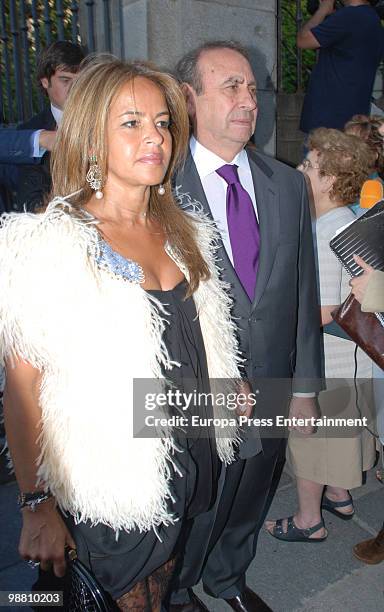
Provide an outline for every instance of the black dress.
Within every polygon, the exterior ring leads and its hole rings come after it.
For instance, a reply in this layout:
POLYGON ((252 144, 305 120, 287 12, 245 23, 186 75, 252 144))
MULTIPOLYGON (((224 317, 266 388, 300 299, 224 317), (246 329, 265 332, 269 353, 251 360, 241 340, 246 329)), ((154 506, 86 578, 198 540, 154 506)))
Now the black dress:
MULTIPOLYGON (((78 558, 90 568, 106 591, 116 600, 172 557, 177 555, 188 519, 206 511, 215 502, 217 477, 219 466, 214 438, 206 435, 196 438, 196 433, 193 440, 182 436, 177 440, 184 452, 177 453, 177 462, 181 470, 183 477, 174 472, 172 491, 174 502, 170 501, 170 510, 180 519, 172 525, 159 527, 156 534, 153 529, 148 532, 140 532, 136 529, 129 532, 120 531, 117 539, 115 531, 102 524, 92 527, 89 522, 76 525, 71 515, 65 519, 77 545, 78 558)), ((172 360, 178 361, 182 365, 166 372, 166 376, 180 391, 191 391, 191 384, 196 391, 206 393, 210 392, 206 355, 198 317, 193 298, 185 298, 187 283, 183 281, 170 291, 153 290, 147 291, 164 305, 168 314, 164 315, 168 320, 164 334, 164 340, 172 360)), ((211 416, 211 408, 203 409, 203 416, 211 416)), ((102 453, 103 444, 100 440, 100 449, 102 453)))

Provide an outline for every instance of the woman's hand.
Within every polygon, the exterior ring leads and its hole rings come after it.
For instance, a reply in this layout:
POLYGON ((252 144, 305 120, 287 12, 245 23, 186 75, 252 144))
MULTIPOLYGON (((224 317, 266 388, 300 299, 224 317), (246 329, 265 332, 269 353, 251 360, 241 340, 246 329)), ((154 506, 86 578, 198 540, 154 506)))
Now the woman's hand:
POLYGON ((60 577, 64 576, 66 570, 65 557, 65 547, 76 548, 75 543, 63 520, 56 509, 54 500, 50 499, 36 507, 36 511, 32 512, 29 508, 22 508, 23 520, 23 524, 19 546, 19 553, 23 559, 39 562, 42 570, 47 571, 52 564, 55 576, 60 577))
POLYGON ((367 285, 374 270, 374 268, 365 262, 360 256, 354 255, 354 259, 357 264, 363 269, 363 273, 359 276, 352 279, 349 283, 352 288, 352 293, 357 300, 361 303, 363 302, 364 296, 367 286, 367 285))
MULTIPOLYGON (((42 416, 39 401, 39 391, 41 384, 41 372, 22 360, 16 360, 11 364, 7 364, 6 378, 7 384, 4 399, 4 413, 8 442, 20 490, 24 492, 34 492, 37 479, 36 469, 41 451, 38 439, 41 433, 41 426, 42 416)), ((40 562, 42 570, 46 570, 53 564, 55 576, 62 577, 65 572, 65 563, 64 550, 66 545, 75 548, 75 544, 59 513, 56 509, 54 499, 50 498, 36 506, 35 513, 28 507, 22 508, 23 524, 18 551, 23 559, 40 562)))

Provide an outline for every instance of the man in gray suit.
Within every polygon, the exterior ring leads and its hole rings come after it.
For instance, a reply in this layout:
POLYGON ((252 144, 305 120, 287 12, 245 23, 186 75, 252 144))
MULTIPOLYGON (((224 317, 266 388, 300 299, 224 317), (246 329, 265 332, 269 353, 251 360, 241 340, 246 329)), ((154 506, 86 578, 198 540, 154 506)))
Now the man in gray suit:
MULTIPOLYGON (((320 373, 319 326, 311 229, 306 188, 300 173, 246 146, 255 129, 257 113, 256 83, 246 51, 234 42, 215 42, 206 44, 186 55, 177 65, 177 73, 185 92, 193 131, 189 155, 183 170, 175 179, 181 193, 189 193, 215 221, 221 233, 222 243, 219 250, 219 262, 223 279, 230 284, 234 301, 233 314, 238 330, 240 349, 245 360, 244 375, 255 389, 261 379, 270 379, 269 397, 274 399, 257 405, 256 416, 263 417, 285 414, 287 395, 280 391, 276 379, 290 381, 290 417, 309 417, 316 414, 315 393, 318 389, 320 373)), ((256 593, 246 586, 245 573, 255 554, 258 533, 263 520, 275 466, 283 445, 282 437, 264 438, 250 437, 240 447, 238 460, 222 471, 218 485, 218 501, 210 511, 196 518, 191 526, 175 581, 169 608, 171 612, 208 610, 191 589, 201 578, 207 594, 224 599, 235 611, 264 611, 271 610, 256 593)), ((302 433, 311 433, 311 427, 303 427, 302 433)))

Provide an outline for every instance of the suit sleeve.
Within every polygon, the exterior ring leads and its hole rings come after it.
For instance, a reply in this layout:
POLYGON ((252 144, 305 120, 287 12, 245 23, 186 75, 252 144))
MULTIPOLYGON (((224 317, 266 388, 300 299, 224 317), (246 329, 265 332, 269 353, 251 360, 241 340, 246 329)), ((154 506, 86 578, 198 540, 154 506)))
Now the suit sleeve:
POLYGON ((320 317, 317 295, 316 275, 310 213, 308 198, 304 177, 300 177, 301 183, 301 207, 300 230, 300 241, 298 263, 298 306, 296 340, 296 360, 293 381, 293 392, 316 392, 321 390, 322 386, 321 379, 322 375, 321 362, 320 317))
POLYGON ((6 129, 0 129, 0 163, 23 164, 31 164, 35 162, 40 162, 40 160, 33 157, 33 135, 35 130, 17 130, 5 128, 6 129))

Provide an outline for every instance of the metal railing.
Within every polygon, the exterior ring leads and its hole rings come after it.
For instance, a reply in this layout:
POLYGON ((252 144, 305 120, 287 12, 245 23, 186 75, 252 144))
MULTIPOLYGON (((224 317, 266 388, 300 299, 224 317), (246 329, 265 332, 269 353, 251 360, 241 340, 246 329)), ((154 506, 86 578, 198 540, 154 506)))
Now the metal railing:
POLYGON ((44 99, 35 77, 37 63, 41 50, 56 40, 69 40, 83 45, 87 52, 101 51, 112 52, 124 58, 124 46, 123 23, 121 18, 122 0, 0 0, 0 123, 15 124, 26 120, 44 107, 44 99), (113 44, 112 12, 117 16, 115 21, 118 25, 116 34, 117 44, 113 44))
POLYGON ((296 47, 296 36, 303 23, 309 16, 306 11, 306 0, 278 0, 278 38, 277 42, 278 56, 278 91, 288 93, 300 93, 304 91, 313 65, 316 59, 316 54, 312 51, 304 51, 296 47))

